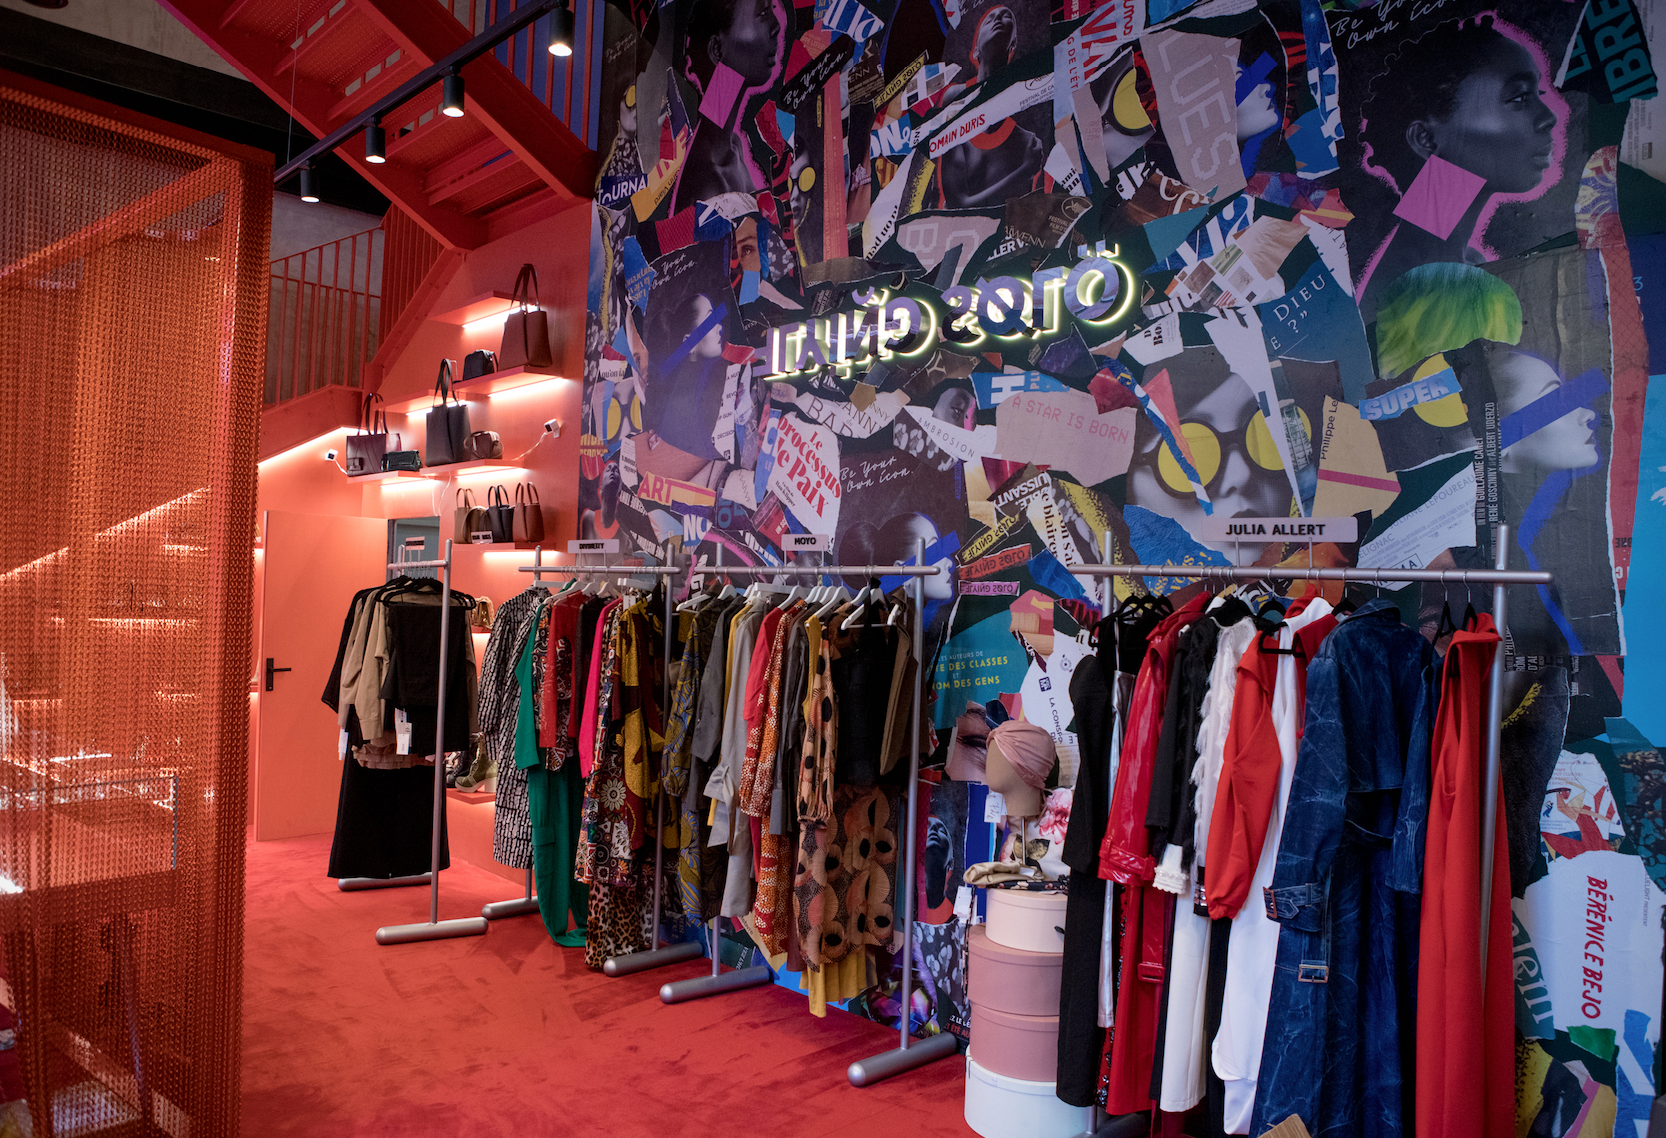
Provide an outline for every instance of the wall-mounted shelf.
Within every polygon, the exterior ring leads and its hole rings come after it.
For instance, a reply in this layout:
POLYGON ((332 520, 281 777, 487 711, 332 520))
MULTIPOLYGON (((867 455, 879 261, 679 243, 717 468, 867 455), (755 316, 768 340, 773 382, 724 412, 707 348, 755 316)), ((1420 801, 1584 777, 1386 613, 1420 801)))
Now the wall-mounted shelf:
POLYGON ((513 293, 497 290, 491 290, 474 297, 460 307, 444 312, 432 314, 429 319, 442 323, 462 325, 508 313, 513 307, 513 293))
MULTIPOLYGON (((466 381, 456 381, 453 386, 453 395, 458 399, 475 400, 564 377, 551 368, 517 367, 505 369, 466 381)), ((428 392, 408 399, 386 402, 385 407, 386 412, 404 414, 423 413, 434 404, 435 395, 431 387, 428 392)))
POLYGON ((383 482, 401 479, 420 479, 428 477, 424 471, 393 470, 395 471, 383 471, 365 475, 348 476, 350 481, 362 483, 383 482))
POLYGON ((425 476, 437 478, 466 474, 472 472, 507 471, 519 471, 525 469, 514 460, 500 459, 478 459, 463 462, 423 468, 425 476))

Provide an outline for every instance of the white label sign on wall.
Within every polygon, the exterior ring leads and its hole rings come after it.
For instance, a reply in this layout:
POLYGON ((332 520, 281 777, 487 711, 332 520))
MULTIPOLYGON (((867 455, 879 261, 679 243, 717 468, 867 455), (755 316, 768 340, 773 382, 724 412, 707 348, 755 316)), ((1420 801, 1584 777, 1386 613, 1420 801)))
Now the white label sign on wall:
POLYGON ((781 546, 783 553, 792 553, 812 551, 824 551, 829 550, 831 539, 829 534, 804 534, 786 533, 781 536, 781 546))
POLYGON ((1358 524, 1356 517, 1224 517, 1210 516, 1197 523, 1195 536, 1202 542, 1321 542, 1352 543, 1358 541, 1358 524))
POLYGON ((620 547, 618 538, 602 539, 569 540, 567 551, 571 554, 584 554, 617 553, 620 547))

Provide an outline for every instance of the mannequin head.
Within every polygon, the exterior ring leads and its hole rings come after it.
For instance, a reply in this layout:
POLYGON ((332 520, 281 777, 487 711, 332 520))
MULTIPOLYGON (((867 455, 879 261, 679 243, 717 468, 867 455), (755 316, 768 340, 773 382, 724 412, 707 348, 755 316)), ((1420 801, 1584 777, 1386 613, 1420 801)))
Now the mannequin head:
POLYGON ((988 786, 1005 797, 1008 817, 1039 817, 1043 810, 1046 782, 1057 766, 1057 753, 1052 737, 1039 726, 1020 720, 1008 720, 993 728, 988 735, 986 773, 988 786))
POLYGON ((1006 814, 1011 817, 1037 818, 1042 812, 1043 797, 1039 788, 1028 786, 1012 764, 993 732, 988 741, 986 765, 986 782, 990 789, 1002 795, 1006 804, 1006 814))

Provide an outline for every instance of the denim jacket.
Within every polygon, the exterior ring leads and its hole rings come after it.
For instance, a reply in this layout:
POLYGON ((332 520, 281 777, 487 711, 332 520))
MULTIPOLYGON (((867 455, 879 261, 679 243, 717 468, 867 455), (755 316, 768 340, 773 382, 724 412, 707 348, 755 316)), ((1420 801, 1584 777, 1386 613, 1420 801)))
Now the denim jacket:
POLYGON ((1431 736, 1438 691, 1432 648, 1421 635, 1400 623, 1396 607, 1381 599, 1363 606, 1329 636, 1309 666, 1305 723, 1272 884, 1263 898, 1269 916, 1281 923, 1278 960, 1251 1130, 1253 1135, 1297 1112, 1314 1136, 1381 1138, 1408 1133, 1411 1123, 1418 901, 1428 809, 1431 736))

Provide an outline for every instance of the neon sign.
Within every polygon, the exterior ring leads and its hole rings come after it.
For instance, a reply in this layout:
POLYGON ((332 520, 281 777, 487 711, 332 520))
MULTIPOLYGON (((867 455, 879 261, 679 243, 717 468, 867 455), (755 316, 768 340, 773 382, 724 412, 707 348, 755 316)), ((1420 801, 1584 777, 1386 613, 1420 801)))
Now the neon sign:
POLYGON ((1094 250, 1082 248, 1076 265, 1044 268, 1029 277, 1005 275, 970 285, 956 285, 935 296, 893 294, 889 289, 872 288, 851 294, 858 308, 770 329, 763 355, 769 380, 787 379, 831 370, 846 380, 878 361, 918 359, 941 346, 970 354, 1026 342, 1053 340, 1068 330, 1066 321, 1106 330, 1125 319, 1137 296, 1137 276, 1118 256, 1120 247, 1098 244, 1094 250))

